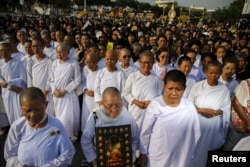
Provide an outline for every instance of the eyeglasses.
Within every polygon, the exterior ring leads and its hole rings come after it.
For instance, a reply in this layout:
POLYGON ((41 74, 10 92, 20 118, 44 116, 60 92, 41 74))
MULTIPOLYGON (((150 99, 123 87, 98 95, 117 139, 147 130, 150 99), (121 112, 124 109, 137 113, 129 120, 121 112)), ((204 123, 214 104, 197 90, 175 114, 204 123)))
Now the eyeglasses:
POLYGON ((113 104, 107 105, 103 104, 104 108, 107 110, 109 110, 113 108, 114 107, 116 109, 121 109, 122 108, 122 104, 113 104))
POLYGON ((130 58, 132 56, 128 55, 124 55, 123 58, 125 59, 126 58, 130 58))

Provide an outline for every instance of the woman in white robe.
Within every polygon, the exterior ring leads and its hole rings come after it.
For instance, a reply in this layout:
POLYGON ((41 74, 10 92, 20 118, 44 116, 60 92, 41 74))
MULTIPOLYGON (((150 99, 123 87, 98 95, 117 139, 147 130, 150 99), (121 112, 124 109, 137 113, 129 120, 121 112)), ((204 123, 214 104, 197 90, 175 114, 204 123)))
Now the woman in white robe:
POLYGON ((201 129, 201 136, 198 142, 195 152, 194 158, 192 161, 191 166, 196 167, 206 167, 207 157, 208 151, 217 149, 221 148, 224 143, 226 138, 230 120, 230 115, 231 105, 230 94, 228 89, 225 85, 221 84, 218 80, 221 74, 221 64, 217 61, 212 61, 207 64, 205 73, 207 79, 196 83, 192 88, 189 95, 188 99, 192 101, 196 107, 199 114, 200 125, 201 129))
POLYGON ((160 79, 160 78, 150 72, 152 68, 154 60, 153 55, 150 51, 145 51, 141 54, 139 62, 141 67, 139 71, 130 74, 126 81, 122 95, 126 100, 128 103, 128 110, 129 110, 136 121, 140 129, 141 129, 143 118, 146 111, 146 109, 150 102, 152 100, 156 97, 162 94, 162 87, 163 83, 160 79))
POLYGON ((20 98, 21 109, 24 116, 15 121, 10 128, 8 136, 5 143, 4 153, 4 157, 7 162, 7 167, 20 167, 31 166, 56 167, 54 166, 66 167, 71 164, 75 151, 74 147, 70 141, 62 124, 59 120, 52 116, 46 114, 46 102, 45 97, 43 93, 39 88, 32 87, 26 89, 21 93, 20 98))
POLYGON ((55 115, 63 124, 69 137, 74 138, 78 135, 78 132, 80 128, 80 108, 78 98, 75 91, 78 86, 80 85, 81 81, 81 76, 79 63, 77 61, 68 58, 69 48, 68 44, 63 43, 59 43, 57 47, 57 54, 58 58, 52 64, 52 69, 50 79, 50 84, 53 95, 53 99, 55 108, 55 115))
POLYGON ((156 53, 156 61, 153 66, 152 68, 152 72, 156 75, 162 80, 163 80, 167 72, 174 69, 174 68, 170 63, 169 65, 170 59, 170 52, 168 48, 166 47, 161 47, 163 48, 159 48, 156 53))
POLYGON ((21 61, 14 58, 11 58, 11 45, 7 43, 4 43, 0 44, 0 50, 2 58, 0 61, 0 84, 2 88, 2 97, 10 125, 22 115, 20 111, 19 96, 20 91, 26 87, 27 80, 26 71, 21 61))
POLYGON ((133 163, 135 160, 135 154, 136 148, 138 144, 139 138, 139 129, 135 121, 129 112, 122 104, 122 99, 120 93, 118 89, 114 87, 109 87, 104 90, 103 95, 102 106, 94 110, 90 115, 87 121, 87 123, 82 135, 81 141, 81 145, 85 156, 88 162, 92 163, 94 167, 98 165, 96 165, 97 162, 96 157, 97 159, 97 154, 95 142, 95 127, 105 127, 125 125, 131 125, 131 141, 132 153, 132 157, 133 163))
POLYGON ((200 134, 199 118, 195 107, 192 103, 185 98, 182 98, 183 93, 185 88, 186 76, 181 72, 177 70, 172 70, 166 74, 164 81, 164 95, 156 98, 150 103, 145 114, 145 118, 144 119, 140 137, 140 162, 142 166, 153 167, 189 167, 192 158, 194 154, 196 144, 197 144, 200 134))
POLYGON ((85 59, 85 64, 86 64, 83 69, 82 76, 82 87, 83 95, 82 106, 81 125, 81 130, 83 131, 85 127, 87 120, 87 119, 93 110, 94 109, 98 107, 98 105, 95 101, 94 99, 94 95, 95 87, 94 87, 96 80, 99 67, 97 66, 99 57, 97 53, 93 52, 89 52, 91 53, 87 53, 85 59))

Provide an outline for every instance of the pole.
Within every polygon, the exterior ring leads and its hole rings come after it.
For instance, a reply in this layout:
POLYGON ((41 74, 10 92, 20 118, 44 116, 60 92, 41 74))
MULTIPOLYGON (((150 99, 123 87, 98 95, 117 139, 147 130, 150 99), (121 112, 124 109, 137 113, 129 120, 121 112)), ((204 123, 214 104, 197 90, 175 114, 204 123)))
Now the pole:
POLYGON ((86 11, 86 5, 87 7, 86 1, 87 0, 84 0, 84 11, 86 11))

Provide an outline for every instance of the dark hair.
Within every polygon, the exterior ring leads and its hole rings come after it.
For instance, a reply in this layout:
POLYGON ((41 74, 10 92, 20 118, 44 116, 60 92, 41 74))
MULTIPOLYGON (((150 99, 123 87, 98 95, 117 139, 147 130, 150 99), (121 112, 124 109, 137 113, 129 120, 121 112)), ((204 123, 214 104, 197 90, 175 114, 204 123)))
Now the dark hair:
MULTIPOLYGON (((155 58, 158 63, 159 61, 159 55, 163 52, 168 52, 170 57, 170 52, 169 54, 170 50, 166 47, 162 47, 160 48, 156 51, 156 57, 155 58)), ((170 58, 169 57, 169 59, 170 59, 170 58)))
POLYGON ((238 62, 236 58, 232 56, 228 57, 227 57, 223 59, 222 67, 224 67, 227 63, 231 63, 235 64, 236 68, 238 64, 238 62))
POLYGON ((226 48, 223 46, 220 45, 216 47, 214 53, 215 53, 219 50, 217 49, 223 48, 226 52, 226 48))
POLYGON ((222 65, 218 60, 214 60, 210 62, 206 65, 205 69, 206 71, 209 67, 214 66, 221 68, 219 69, 222 70, 222 65))
POLYGON ((44 94, 41 89, 40 89, 36 87, 30 87, 28 88, 23 90, 20 95, 20 105, 23 98, 25 98, 32 101, 33 100, 38 100, 45 103, 46 102, 46 98, 44 94))
POLYGON ((242 58, 247 62, 248 61, 248 57, 246 53, 242 52, 238 52, 235 56, 237 58, 242 58))
POLYGON ((203 54, 202 52, 201 61, 202 61, 207 57, 211 58, 211 60, 217 60, 217 59, 214 53, 210 52, 204 52, 203 54))
POLYGON ((189 49, 185 51, 184 55, 187 56, 188 53, 193 53, 197 54, 197 52, 193 49, 189 49))
POLYGON ((32 41, 36 41, 42 45, 43 47, 45 43, 43 39, 39 37, 36 37, 32 39, 32 41))
POLYGON ((164 85, 165 85, 170 81, 177 82, 181 83, 184 88, 186 87, 186 77, 184 73, 178 70, 172 70, 168 72, 167 73, 165 76, 164 81, 164 85))
POLYGON ((185 61, 190 61, 192 64, 192 61, 190 57, 186 56, 183 56, 179 58, 178 62, 178 66, 179 66, 185 61))

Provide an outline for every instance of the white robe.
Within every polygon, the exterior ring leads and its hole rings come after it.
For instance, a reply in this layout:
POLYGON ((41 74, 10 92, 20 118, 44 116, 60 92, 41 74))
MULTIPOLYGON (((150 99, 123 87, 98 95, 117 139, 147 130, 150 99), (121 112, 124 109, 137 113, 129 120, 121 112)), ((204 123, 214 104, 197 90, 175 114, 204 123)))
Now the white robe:
POLYGON ((159 78, 166 69, 166 72, 173 70, 175 68, 171 65, 173 64, 168 64, 164 66, 160 67, 157 61, 155 64, 154 62, 154 64, 151 71, 156 75, 157 75, 159 78))
POLYGON ((146 111, 145 109, 141 109, 131 102, 135 99, 141 101, 149 101, 162 94, 163 82, 156 75, 152 74, 151 74, 147 76, 142 75, 140 71, 138 71, 129 75, 129 76, 126 81, 122 95, 128 103, 128 109, 131 113, 133 117, 136 121, 139 128, 141 129, 143 118, 146 111))
POLYGON ((96 82, 95 83, 95 87, 94 98, 96 102, 101 101, 102 99, 102 94, 105 89, 109 87, 116 87, 121 93, 125 84, 126 78, 126 77, 123 71, 120 71, 118 68, 117 70, 113 72, 110 72, 106 69, 108 68, 104 68, 100 70, 99 69, 97 76, 96 82))
POLYGON ((196 82, 196 80, 188 76, 186 78, 186 87, 184 92, 183 97, 187 98, 191 89, 196 82))
POLYGON ((11 56, 13 58, 15 58, 21 60, 22 57, 26 55, 22 52, 14 52, 16 53, 12 53, 11 56))
POLYGON ((9 131, 8 137, 7 137, 4 150, 4 156, 7 162, 7 167, 21 167, 25 164, 29 166, 38 166, 49 167, 56 166, 65 167, 71 164, 75 151, 75 149, 68 137, 63 126, 60 121, 53 117, 48 115, 48 121, 47 125, 41 128, 37 129, 31 127, 26 120, 25 117, 23 117, 14 122, 9 131))
POLYGON ((8 63, 4 62, 4 59, 0 59, 0 82, 5 81, 7 81, 8 85, 8 87, 6 88, 2 88, 2 96, 4 104, 8 118, 10 124, 11 124, 22 115, 20 110, 19 99, 19 94, 9 90, 9 86, 14 85, 22 88, 26 88, 26 84, 27 80, 26 71, 23 65, 20 60, 13 58, 7 62, 8 63))
POLYGON ((234 91, 239 83, 236 79, 232 79, 232 81, 230 82, 228 82, 222 79, 222 76, 220 76, 219 81, 220 82, 226 86, 228 87, 226 88, 228 88, 230 92, 230 97, 232 101, 233 99, 235 94, 234 91))
POLYGON ((208 118, 200 114, 199 115, 201 131, 201 136, 198 142, 196 149, 194 158, 192 162, 191 166, 196 167, 202 167, 206 166, 207 158, 207 154, 209 150, 214 150, 220 148, 224 143, 226 138, 230 120, 231 105, 230 94, 228 88, 224 85, 219 82, 217 86, 209 86, 206 79, 195 84, 192 88, 189 95, 188 99, 192 101, 197 107, 202 108, 208 108, 216 110, 219 109, 223 111, 223 115, 217 116, 211 117, 213 118, 208 118))
POLYGON ((132 64, 133 65, 129 65, 129 67, 125 69, 121 67, 121 65, 118 66, 117 64, 117 68, 124 72, 126 77, 127 78, 130 74, 139 70, 139 68, 138 68, 132 64))
POLYGON ((79 63, 77 61, 70 59, 61 64, 60 64, 58 59, 56 59, 52 64, 52 69, 50 79, 50 84, 52 92, 56 91, 54 90, 66 89, 68 93, 65 94, 64 97, 60 98, 53 96, 53 98, 55 109, 55 114, 56 116, 63 124, 69 137, 72 137, 74 133, 74 135, 78 134, 80 121, 80 108, 79 104, 78 97, 76 94, 75 89, 80 85, 81 81, 81 76, 79 63))
POLYGON ((52 46, 48 47, 49 48, 45 47, 43 50, 43 52, 44 54, 49 57, 53 60, 55 60, 57 58, 56 53, 56 48, 52 46))
MULTIPOLYGON (((46 57, 40 61, 39 61, 35 55, 28 59, 27 64, 27 86, 30 87, 37 87, 41 89, 43 91, 47 90, 48 81, 49 77, 49 72, 51 71, 51 67, 52 61, 49 57, 46 57)), ((46 112, 52 115, 54 115, 54 106, 51 91, 46 97, 48 101, 49 102, 47 107, 46 112)))
POLYGON ((242 138, 238 143, 237 143, 233 149, 233 151, 250 151, 250 136, 242 138))
POLYGON ((163 96, 159 96, 152 101, 148 107, 143 123, 140 138, 140 153, 148 155, 148 167, 189 167, 192 158, 194 154, 195 148, 196 145, 200 136, 200 131, 199 120, 197 112, 195 106, 191 102, 184 98, 182 98, 180 104, 176 107, 171 107, 167 105, 163 100, 163 96))
MULTIPOLYGON (((94 97, 91 97, 85 94, 83 94, 82 107, 81 126, 81 130, 83 131, 88 118, 93 109, 97 108, 98 106, 99 105, 95 102, 94 97)), ((82 74, 82 86, 83 92, 86 89, 95 91, 95 87, 94 86, 96 81, 97 75, 97 71, 92 72, 92 71, 85 66, 84 69, 86 69, 86 68, 88 69, 88 73, 84 72, 82 74)), ((85 71, 87 70, 83 70, 85 71)))
POLYGON ((139 139, 139 131, 138 127, 135 122, 135 121, 131 115, 126 109, 124 106, 119 116, 116 118, 111 118, 107 116, 104 112, 104 109, 105 108, 101 107, 94 110, 95 113, 96 111, 97 118, 95 123, 95 121, 93 113, 89 116, 87 123, 82 135, 81 140, 81 144, 84 154, 85 155, 88 162, 90 162, 96 159, 95 143, 93 143, 93 140, 95 136, 95 127, 107 127, 112 126, 127 125, 131 125, 131 139, 133 155, 132 154, 133 160, 134 162, 135 160, 135 154, 139 139))

